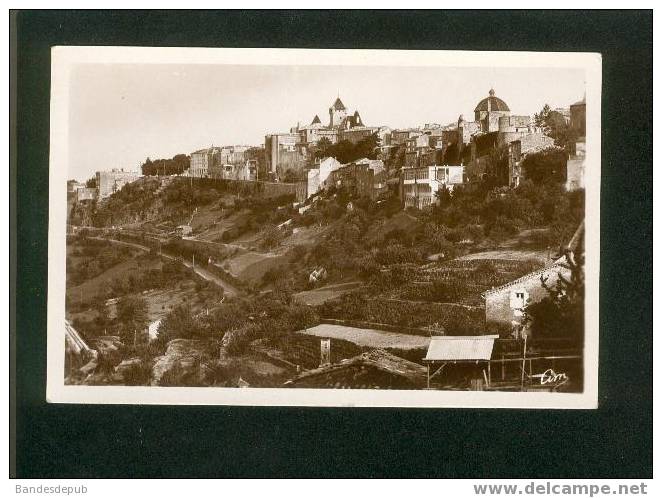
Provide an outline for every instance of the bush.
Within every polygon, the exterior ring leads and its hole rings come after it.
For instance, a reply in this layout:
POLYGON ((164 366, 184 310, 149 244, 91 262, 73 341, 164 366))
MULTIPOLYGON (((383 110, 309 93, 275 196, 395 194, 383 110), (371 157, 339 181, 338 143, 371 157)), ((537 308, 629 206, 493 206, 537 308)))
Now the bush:
POLYGON ((142 361, 139 363, 135 363, 131 365, 123 372, 124 384, 128 386, 146 386, 150 384, 152 372, 152 366, 151 362, 142 361))
POLYGON ((422 260, 422 256, 419 250, 415 248, 408 248, 396 243, 393 243, 378 251, 375 255, 375 261, 380 264, 385 265, 409 263, 420 263, 422 260))
POLYGON ((262 279, 262 285, 268 285, 284 279, 286 275, 285 269, 281 266, 276 266, 278 267, 273 267, 269 269, 263 274, 262 279))

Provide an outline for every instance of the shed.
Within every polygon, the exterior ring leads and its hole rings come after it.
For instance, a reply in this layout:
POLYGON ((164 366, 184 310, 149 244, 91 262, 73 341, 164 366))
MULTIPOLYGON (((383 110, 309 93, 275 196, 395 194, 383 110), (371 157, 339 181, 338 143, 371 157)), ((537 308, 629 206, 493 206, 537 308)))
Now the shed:
MULTIPOLYGON (((435 376, 441 373, 448 364, 467 363, 472 363, 479 364, 483 362, 488 365, 488 372, 494 346, 494 341, 500 337, 497 335, 483 335, 479 336, 439 336, 431 337, 427 353, 423 360, 427 365, 427 384, 429 389, 431 379, 435 376), (440 364, 440 366, 432 373, 432 369, 440 364)), ((485 382, 489 384, 489 373, 487 374, 483 371, 485 382)))

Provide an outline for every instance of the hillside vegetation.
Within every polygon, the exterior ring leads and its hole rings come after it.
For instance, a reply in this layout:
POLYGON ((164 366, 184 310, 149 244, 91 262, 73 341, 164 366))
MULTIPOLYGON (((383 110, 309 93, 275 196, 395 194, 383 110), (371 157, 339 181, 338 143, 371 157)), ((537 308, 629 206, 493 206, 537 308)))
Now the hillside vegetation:
MULTIPOLYGON (((119 314, 112 327, 125 342, 112 361, 115 369, 123 361, 134 361, 143 366, 132 373, 132 382, 168 385, 234 385, 238 371, 259 385, 276 385, 296 368, 292 360, 311 365, 310 340, 297 340, 297 331, 319 324, 322 319, 335 319, 410 330, 414 334, 433 328, 451 335, 481 334, 486 332, 481 292, 543 266, 567 242, 584 215, 583 191, 568 193, 555 184, 525 182, 515 190, 494 188, 487 184, 440 192, 440 205, 427 210, 402 210, 400 200, 394 197, 377 202, 332 189, 308 202, 303 213, 294 206, 292 196, 267 199, 221 182, 189 181, 180 177, 164 183, 158 178, 142 178, 89 209, 95 226, 108 226, 132 223, 152 231, 167 231, 178 224, 191 222, 194 230, 189 236, 162 244, 159 249, 204 269, 238 288, 237 297, 206 299, 204 313, 184 302, 165 313, 157 342, 141 343, 124 329, 136 330, 128 312, 119 314), (318 280, 309 278, 314 270, 323 276, 318 280), (315 305, 303 304, 302 296, 315 305), (318 288, 321 296, 310 296, 318 288)), ((111 286, 111 293, 126 297, 151 287, 172 286, 184 273, 164 264, 130 282, 111 286)), ((77 262, 68 285, 84 285, 113 263, 107 250, 99 248, 99 263, 77 262)), ((112 376, 95 377, 94 383, 116 382, 112 376)), ((116 232, 117 237, 133 237, 125 230, 116 232)), ((141 309, 128 302, 123 310, 141 309)))

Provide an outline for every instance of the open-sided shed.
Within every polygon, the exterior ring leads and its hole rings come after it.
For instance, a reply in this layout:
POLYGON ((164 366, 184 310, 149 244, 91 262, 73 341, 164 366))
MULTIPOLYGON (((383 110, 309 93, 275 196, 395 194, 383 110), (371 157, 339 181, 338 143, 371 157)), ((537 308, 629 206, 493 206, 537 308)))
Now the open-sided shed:
POLYGON ((484 382, 489 385, 491 380, 490 363, 494 347, 494 341, 500 336, 496 335, 485 335, 481 336, 439 336, 431 337, 430 342, 426 356, 423 360, 427 367, 427 385, 429 389, 431 379, 442 372, 447 365, 452 364, 465 363, 482 364, 487 366, 487 372, 483 369, 484 382))

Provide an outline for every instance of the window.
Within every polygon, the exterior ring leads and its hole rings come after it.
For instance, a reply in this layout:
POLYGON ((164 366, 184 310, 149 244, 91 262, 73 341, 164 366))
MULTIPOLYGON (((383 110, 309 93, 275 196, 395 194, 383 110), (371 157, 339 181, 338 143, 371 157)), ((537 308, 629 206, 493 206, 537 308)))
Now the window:
POLYGON ((510 301, 510 305, 511 309, 518 310, 522 310, 526 306, 526 302, 528 298, 528 294, 525 290, 521 289, 516 289, 511 292, 510 301))

